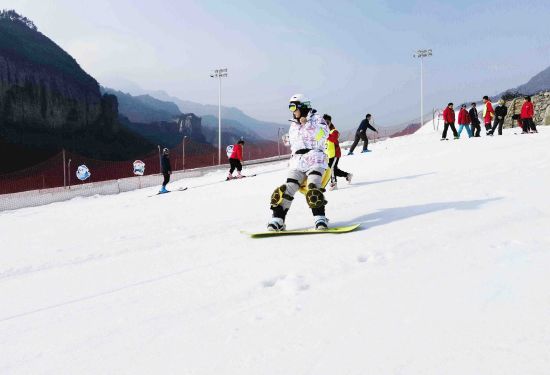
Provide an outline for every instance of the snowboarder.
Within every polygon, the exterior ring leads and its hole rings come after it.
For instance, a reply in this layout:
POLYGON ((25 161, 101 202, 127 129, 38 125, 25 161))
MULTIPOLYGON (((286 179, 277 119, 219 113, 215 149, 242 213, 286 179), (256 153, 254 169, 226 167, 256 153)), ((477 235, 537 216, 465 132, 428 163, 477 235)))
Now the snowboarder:
POLYGON ((466 109, 466 104, 462 104, 461 108, 458 115, 458 122, 459 126, 458 133, 458 138, 460 138, 461 133, 464 127, 465 128, 468 134, 468 137, 471 138, 472 136, 472 132, 470 128, 470 124, 471 122, 469 114, 467 110, 466 109))
POLYGON ((453 106, 453 103, 448 103, 448 105, 443 112, 444 125, 444 129, 443 131, 441 140, 447 140, 447 131, 450 126, 453 133, 455 139, 458 139, 458 134, 454 124, 455 122, 455 114, 453 106))
POLYGON ((478 115, 478 113, 475 102, 473 102, 469 111, 469 116, 471 123, 472 130, 471 128, 471 130, 473 137, 480 137, 481 128, 480 125, 480 121, 478 115))
POLYGON ((230 165, 230 169, 226 180, 230 180, 234 178, 233 173, 237 168, 237 174, 236 178, 241 178, 243 177, 241 173, 242 169, 243 153, 243 146, 245 142, 241 139, 233 146, 233 150, 229 159, 230 165))
POLYGON ((498 135, 502 135, 502 129, 504 122, 505 116, 507 115, 508 109, 505 104, 505 102, 502 98, 498 101, 498 105, 495 109, 495 118, 493 123, 493 127, 489 130, 488 135, 492 136, 497 127, 498 127, 498 135))
POLYGON ((160 194, 170 192, 166 189, 166 185, 170 182, 170 176, 172 172, 169 156, 169 151, 166 147, 165 149, 164 147, 161 160, 162 172, 164 179, 162 185, 162 186, 159 192, 160 194))
POLYGON ((533 120, 534 114, 534 108, 530 96, 525 96, 521 111, 521 120, 523 125, 523 129, 522 134, 531 132, 532 133, 538 133, 536 126, 533 120))
POLYGON ((329 127, 329 135, 327 141, 326 152, 329 158, 328 166, 331 168, 331 182, 329 186, 329 190, 333 190, 337 189, 337 177, 345 177, 347 182, 350 183, 353 176, 351 173, 345 172, 338 168, 338 163, 340 159, 341 155, 341 150, 339 144, 339 133, 332 122, 332 117, 326 113, 323 118, 329 127))
POLYGON ((365 119, 362 120, 356 132, 354 142, 349 150, 348 155, 352 155, 355 148, 358 144, 360 140, 364 140, 362 153, 369 152, 368 147, 368 138, 366 134, 367 129, 371 130, 378 133, 378 132, 370 123, 372 116, 371 114, 367 114, 365 119))
POLYGON ((486 132, 486 136, 490 132, 492 120, 494 116, 494 112, 491 101, 489 100, 488 96, 484 96, 483 98, 484 106, 483 115, 486 132))
POLYGON ((271 196, 271 203, 272 217, 267 226, 268 231, 280 231, 285 230, 285 218, 294 198, 295 193, 299 190, 303 182, 307 181, 307 190, 305 197, 314 217, 314 225, 316 230, 328 229, 328 220, 325 215, 325 206, 327 202, 323 194, 322 181, 323 174, 328 167, 324 149, 329 132, 325 120, 312 109, 310 101, 302 94, 294 94, 289 101, 289 108, 293 115, 288 133, 292 155, 290 160, 286 183, 276 188, 271 196))

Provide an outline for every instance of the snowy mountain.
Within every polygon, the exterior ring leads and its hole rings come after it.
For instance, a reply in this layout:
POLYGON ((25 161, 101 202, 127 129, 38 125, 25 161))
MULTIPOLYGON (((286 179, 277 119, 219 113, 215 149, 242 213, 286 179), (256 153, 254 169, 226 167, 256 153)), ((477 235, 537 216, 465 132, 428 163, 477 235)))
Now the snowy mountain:
MULTIPOLYGON (((506 129, 503 136, 440 142, 430 123, 414 134, 371 144, 372 153, 342 157, 339 167, 355 174, 351 186, 340 180, 340 190, 327 192, 327 214, 333 226, 361 222, 361 229, 349 234, 250 239, 239 230, 262 231, 269 216, 269 197, 274 188, 286 180, 286 161, 245 168, 244 173, 258 176, 224 183, 225 170, 171 184, 169 188, 188 186, 190 190, 146 198, 157 190, 151 188, 110 196, 97 196, 44 206, 0 213, 0 336, 2 341, 1 374, 327 374, 451 374, 544 375, 550 367, 550 250, 550 202, 547 198, 550 181, 550 128, 540 127, 537 135, 515 135, 516 129, 506 129)), ((302 196, 297 196, 287 218, 288 228, 311 228, 312 217, 302 196)))

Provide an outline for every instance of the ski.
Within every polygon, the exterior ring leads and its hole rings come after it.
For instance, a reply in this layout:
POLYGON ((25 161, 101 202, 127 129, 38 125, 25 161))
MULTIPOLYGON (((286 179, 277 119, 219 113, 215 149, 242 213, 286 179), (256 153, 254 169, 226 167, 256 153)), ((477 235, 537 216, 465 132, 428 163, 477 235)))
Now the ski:
POLYGON ((241 231, 242 234, 248 235, 252 238, 259 238, 279 236, 292 235, 318 234, 323 234, 327 233, 334 234, 348 233, 358 228, 362 224, 359 223, 345 226, 330 227, 324 230, 308 229, 296 230, 274 231, 259 232, 253 233, 245 231, 241 231))
POLYGON ((148 195, 148 197, 153 197, 155 196, 167 194, 172 192, 185 191, 189 188, 187 187, 183 187, 185 188, 179 188, 175 190, 171 190, 164 193, 158 192, 157 193, 152 195, 148 195))

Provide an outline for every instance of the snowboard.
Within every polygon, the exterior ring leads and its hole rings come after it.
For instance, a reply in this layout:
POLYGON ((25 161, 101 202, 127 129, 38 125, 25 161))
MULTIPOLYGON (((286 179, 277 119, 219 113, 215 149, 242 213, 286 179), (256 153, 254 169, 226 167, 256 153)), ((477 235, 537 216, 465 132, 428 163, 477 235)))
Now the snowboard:
POLYGON ((358 228, 362 224, 358 223, 347 226, 330 227, 324 230, 308 229, 296 230, 274 231, 269 231, 252 233, 245 231, 241 231, 241 233, 248 235, 252 238, 260 238, 278 236, 298 235, 315 234, 322 234, 327 233, 336 234, 347 233, 352 231, 358 228))
POLYGON ((156 194, 150 195, 147 197, 153 197, 155 196, 167 194, 172 192, 185 191, 189 188, 187 187, 183 187, 185 188, 179 188, 175 190, 171 190, 166 192, 166 193, 157 192, 156 194))

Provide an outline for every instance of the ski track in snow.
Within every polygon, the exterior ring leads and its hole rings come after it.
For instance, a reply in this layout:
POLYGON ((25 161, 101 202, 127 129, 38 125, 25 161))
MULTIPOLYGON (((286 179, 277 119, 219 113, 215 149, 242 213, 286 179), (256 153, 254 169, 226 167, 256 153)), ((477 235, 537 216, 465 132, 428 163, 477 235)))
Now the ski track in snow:
MULTIPOLYGON (((547 198, 550 185, 550 129, 539 127, 540 134, 513 136, 514 129, 505 130, 505 135, 441 142, 429 123, 417 134, 372 144, 372 153, 343 157, 339 167, 354 174, 351 186, 340 178, 338 191, 327 192, 327 213, 331 225, 363 224, 357 231, 339 235, 326 234, 252 239, 238 231, 263 231, 269 216, 269 196, 286 178, 286 162, 246 167, 243 172, 257 177, 225 183, 225 170, 175 182, 169 188, 189 187, 188 191, 148 198, 156 189, 150 188, 112 196, 99 196, 0 213, 0 374, 148 374, 152 373, 211 374, 547 374, 550 367, 550 252, 550 202, 547 198)), ((288 229, 312 227, 312 217, 302 196, 298 194, 286 220, 288 229)))

